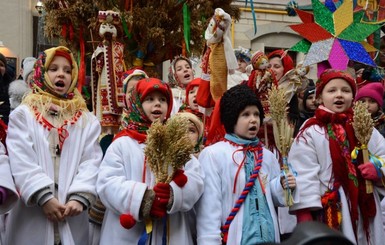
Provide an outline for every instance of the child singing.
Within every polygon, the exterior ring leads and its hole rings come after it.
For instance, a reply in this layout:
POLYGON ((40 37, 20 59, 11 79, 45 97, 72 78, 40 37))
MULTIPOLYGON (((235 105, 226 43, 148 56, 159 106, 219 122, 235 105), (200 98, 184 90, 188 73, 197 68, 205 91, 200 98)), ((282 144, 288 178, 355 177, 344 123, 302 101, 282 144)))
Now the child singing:
POLYGON ((33 80, 31 82, 32 92, 23 99, 22 104, 13 111, 10 116, 7 141, 11 170, 17 189, 20 194, 21 199, 9 214, 6 225, 5 244, 88 244, 88 215, 86 211, 95 199, 96 193, 95 187, 98 169, 102 158, 102 152, 98 142, 101 128, 97 118, 88 111, 84 100, 76 88, 78 68, 71 51, 67 47, 60 46, 43 51, 35 63, 33 80))
MULTIPOLYGON (((255 244, 267 242, 280 242, 276 207, 285 205, 285 198, 284 189, 288 188, 295 189, 296 183, 294 176, 290 173, 286 180, 280 173, 279 163, 273 153, 264 148, 257 136, 260 126, 264 118, 263 107, 253 91, 245 85, 237 85, 226 91, 214 110, 214 114, 220 112, 218 128, 222 123, 226 131, 225 139, 204 149, 199 156, 199 160, 205 173, 205 188, 197 208, 197 238, 198 244, 219 244, 223 242, 229 245, 248 244, 255 244)), ((214 123, 217 116, 213 115, 214 123)))
MULTIPOLYGON (((385 191, 380 182, 381 172, 381 166, 370 162, 358 164, 351 158, 351 153, 358 144, 352 124, 353 114, 352 105, 356 92, 356 84, 351 75, 344 71, 330 69, 323 72, 316 84, 316 98, 320 106, 316 109, 314 117, 305 122, 293 144, 289 153, 288 160, 298 172, 297 185, 300 196, 300 202, 290 207, 290 211, 296 213, 298 222, 316 220, 326 223, 331 227, 339 230, 355 244, 382 244, 385 234, 382 226, 379 193, 385 191), (374 192, 367 194, 365 186, 366 180, 373 181, 374 192)), ((385 158, 385 140, 377 130, 373 129, 368 146, 369 151, 375 156, 385 158)))
POLYGON ((155 176, 146 160, 144 152, 146 145, 147 131, 155 120, 163 122, 170 117, 173 99, 171 90, 167 84, 156 78, 146 78, 140 80, 132 91, 129 97, 125 114, 129 117, 125 121, 130 122, 116 137, 108 149, 101 165, 98 177, 97 188, 100 199, 107 208, 103 222, 102 227, 100 244, 160 244, 164 241, 172 245, 186 244, 192 245, 193 241, 188 214, 203 192, 203 178, 198 160, 194 156, 185 164, 184 169, 177 174, 170 183, 155 183, 155 176), (149 219, 153 231, 148 232, 145 225, 149 219))

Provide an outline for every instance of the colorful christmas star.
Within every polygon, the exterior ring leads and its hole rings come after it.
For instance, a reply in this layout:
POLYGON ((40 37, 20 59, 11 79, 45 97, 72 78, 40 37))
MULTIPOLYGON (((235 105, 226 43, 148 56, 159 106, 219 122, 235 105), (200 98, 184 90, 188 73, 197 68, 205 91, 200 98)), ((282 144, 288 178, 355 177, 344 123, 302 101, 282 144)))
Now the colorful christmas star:
POLYGON ((313 14, 297 9, 296 11, 303 23, 289 26, 295 31, 305 38, 293 46, 290 50, 307 53, 303 65, 308 66, 317 63, 319 75, 325 68, 330 68, 346 70, 349 60, 351 60, 372 66, 376 66, 373 60, 368 53, 376 49, 365 41, 368 36, 381 27, 381 24, 372 24, 361 22, 364 11, 353 12, 353 4, 352 0, 346 0, 337 8, 329 4, 325 5, 318 0, 312 0, 313 14))

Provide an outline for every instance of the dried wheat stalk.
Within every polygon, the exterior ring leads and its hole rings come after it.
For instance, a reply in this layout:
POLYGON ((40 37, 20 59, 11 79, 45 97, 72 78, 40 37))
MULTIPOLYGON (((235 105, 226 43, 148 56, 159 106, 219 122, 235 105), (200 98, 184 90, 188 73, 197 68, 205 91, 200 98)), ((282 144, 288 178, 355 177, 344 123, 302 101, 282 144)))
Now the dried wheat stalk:
POLYGON ((162 167, 165 159, 164 153, 165 149, 166 134, 165 136, 166 128, 164 124, 158 121, 155 121, 148 130, 147 133, 146 147, 144 151, 146 158, 146 160, 151 170, 154 174, 157 183, 163 181, 165 173, 161 172, 163 171, 162 167))
MULTIPOLYGON (((270 113, 273 120, 273 132, 276 145, 282 156, 282 167, 285 174, 289 173, 290 171, 287 160, 287 156, 293 141, 294 126, 288 122, 286 107, 287 109, 287 103, 285 94, 285 90, 274 87, 268 92, 268 98, 270 105, 270 113)), ((294 202, 291 190, 288 188, 285 192, 286 205, 291 206, 294 202)))
POLYGON ((145 149, 145 155, 151 170, 154 174, 156 179, 156 183, 162 182, 167 183, 171 182, 175 171, 183 167, 187 161, 189 161, 193 152, 194 147, 188 135, 189 120, 187 118, 177 117, 173 117, 168 120, 166 124, 163 124, 157 121, 153 123, 147 133, 147 139, 146 141, 147 145, 145 149))
MULTIPOLYGON (((352 124, 354 129, 355 135, 359 142, 360 142, 363 155, 363 162, 369 162, 369 153, 367 147, 369 141, 374 127, 373 121, 369 112, 368 112, 366 103, 360 101, 356 101, 353 110, 354 113, 353 118, 353 124, 352 124)), ((366 193, 373 193, 373 186, 372 181, 366 180, 366 193)))
POLYGON ((194 150, 194 146, 190 139, 188 135, 188 129, 191 122, 187 118, 178 116, 174 116, 169 120, 166 125, 167 131, 167 138, 168 146, 166 154, 166 161, 172 169, 172 173, 168 177, 166 182, 171 182, 174 174, 177 169, 181 169, 187 161, 189 161, 194 150))
POLYGON ((282 156, 287 156, 291 145, 293 141, 294 126, 288 121, 286 107, 287 109, 287 103, 285 97, 285 91, 274 87, 268 92, 268 98, 270 106, 270 113, 273 120, 273 129, 274 137, 276 145, 282 156))

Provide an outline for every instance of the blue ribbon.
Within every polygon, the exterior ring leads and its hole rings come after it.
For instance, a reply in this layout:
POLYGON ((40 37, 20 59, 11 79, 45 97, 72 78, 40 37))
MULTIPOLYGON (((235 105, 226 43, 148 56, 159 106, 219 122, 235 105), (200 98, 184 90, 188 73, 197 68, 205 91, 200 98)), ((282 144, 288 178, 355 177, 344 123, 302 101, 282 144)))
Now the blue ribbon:
MULTIPOLYGON (((166 216, 162 218, 163 230, 162 241, 162 245, 167 245, 167 214, 166 216)), ((145 227, 143 232, 138 242, 138 245, 145 245, 148 239, 152 240, 151 239, 152 232, 148 233, 147 234, 146 227, 145 227)), ((151 241, 150 242, 151 244, 151 241)))
MULTIPOLYGON (((381 169, 384 165, 385 167, 385 162, 381 157, 374 155, 369 152, 369 162, 370 162, 375 166, 378 177, 381 178, 382 176, 381 169)), ((352 161, 354 164, 358 164, 357 158, 358 154, 358 153, 360 149, 359 147, 355 147, 351 153, 352 161)))
MULTIPOLYGON (((254 29, 254 36, 257 33, 257 29, 256 16, 254 8, 254 1, 251 0, 250 3, 251 10, 253 19, 254 29)), ((246 0, 245 5, 246 7, 248 2, 248 1, 246 0)))
POLYGON ((369 161, 375 166, 377 173, 378 177, 381 178, 382 176, 381 169, 383 165, 384 167, 384 160, 382 158, 375 156, 371 154, 369 154, 369 161))
MULTIPOLYGON (((282 160, 283 166, 291 172, 292 172, 293 176, 297 177, 296 176, 298 175, 297 171, 295 171, 295 170, 289 162, 288 164, 287 157, 282 157, 282 160)), ((281 175, 286 177, 286 174, 284 168, 281 172, 281 175)))
POLYGON ((146 228, 144 228, 144 230, 138 242, 138 245, 145 245, 149 237, 149 235, 146 231, 146 228))

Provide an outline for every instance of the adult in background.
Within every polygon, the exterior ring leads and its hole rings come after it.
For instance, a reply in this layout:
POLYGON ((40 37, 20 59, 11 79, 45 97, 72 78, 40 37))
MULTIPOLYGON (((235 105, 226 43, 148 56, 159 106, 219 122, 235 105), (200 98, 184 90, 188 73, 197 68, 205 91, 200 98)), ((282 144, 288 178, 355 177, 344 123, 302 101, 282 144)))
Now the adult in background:
POLYGON ((10 111, 10 105, 9 100, 8 89, 9 85, 12 80, 12 76, 9 73, 7 67, 7 63, 6 59, 4 55, 0 53, 0 117, 7 125, 10 111))
POLYGON ((21 102, 25 94, 30 91, 29 84, 29 80, 31 80, 33 75, 33 69, 36 59, 37 58, 32 57, 28 57, 24 59, 23 60, 23 70, 22 68, 23 73, 20 75, 18 79, 10 83, 8 91, 9 96, 10 108, 11 111, 15 109, 21 102))

